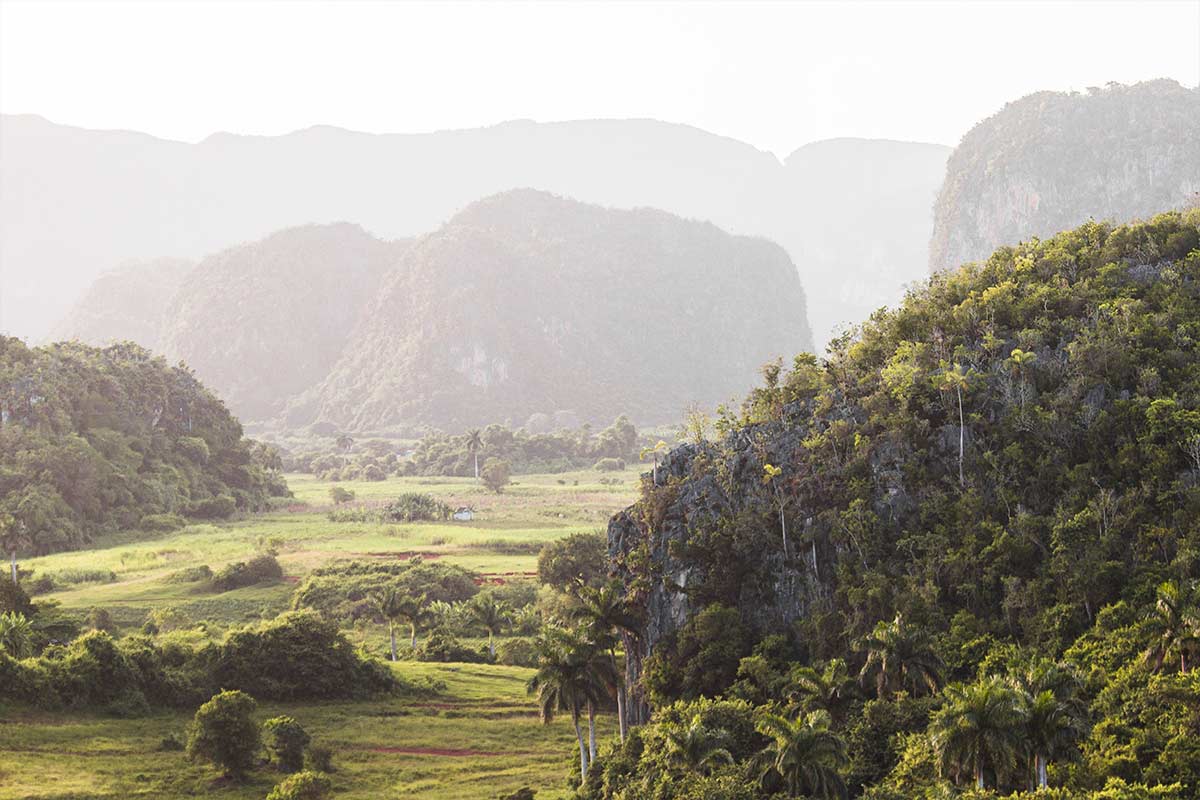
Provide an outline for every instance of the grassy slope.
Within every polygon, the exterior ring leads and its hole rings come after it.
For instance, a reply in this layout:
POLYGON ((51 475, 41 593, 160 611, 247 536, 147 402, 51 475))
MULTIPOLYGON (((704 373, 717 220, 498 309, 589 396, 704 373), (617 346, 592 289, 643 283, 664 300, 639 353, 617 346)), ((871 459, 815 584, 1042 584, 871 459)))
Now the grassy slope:
MULTIPOLYGON (((167 536, 115 535, 82 552, 64 553, 28 561, 22 566, 46 573, 68 568, 111 569, 119 576, 115 583, 82 585, 47 596, 80 613, 94 606, 108 608, 123 628, 139 627, 150 609, 170 605, 218 627, 272 616, 288 606, 295 578, 337 557, 393 558, 415 553, 442 558, 497 577, 534 573, 536 555, 502 553, 496 542, 545 542, 573 532, 601 529, 609 514, 633 500, 638 475, 633 470, 616 474, 622 485, 602 485, 596 472, 521 477, 501 495, 490 494, 468 479, 412 478, 373 483, 341 483, 358 494, 356 502, 382 501, 404 491, 425 491, 452 505, 470 505, 478 512, 475 522, 386 526, 329 522, 325 516, 330 484, 291 475, 297 507, 226 524, 193 526, 167 536), (174 570, 207 563, 212 568, 253 555, 261 537, 280 539, 279 556, 290 581, 216 594, 162 580, 174 570)), ((431 700, 398 698, 366 703, 268 704, 259 708, 262 719, 284 712, 298 718, 316 739, 335 748, 337 797, 485 798, 526 785, 543 788, 538 797, 552 797, 562 784, 575 736, 567 719, 543 728, 523 687, 532 671, 513 667, 402 662, 393 667, 404 676, 432 675, 447 682, 447 692, 431 700), (404 750, 480 751, 471 755, 421 753, 404 750)), ((182 733, 191 715, 166 713, 135 720, 0 707, 0 798, 109 797, 140 796, 170 798, 202 793, 231 798, 261 798, 279 776, 263 770, 244 788, 213 782, 213 769, 189 764, 181 753, 156 750, 164 735, 182 733)), ((365 644, 375 652, 384 653, 385 632, 372 630, 365 644)))

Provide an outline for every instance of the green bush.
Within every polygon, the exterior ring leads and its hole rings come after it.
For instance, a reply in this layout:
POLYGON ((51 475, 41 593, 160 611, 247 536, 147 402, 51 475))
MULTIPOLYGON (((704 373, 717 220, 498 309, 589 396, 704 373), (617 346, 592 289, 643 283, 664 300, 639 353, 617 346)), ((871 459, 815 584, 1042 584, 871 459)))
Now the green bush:
POLYGON ((231 495, 223 494, 205 499, 193 504, 189 511, 189 515, 201 519, 227 519, 237 512, 237 502, 231 495))
POLYGON ((237 562, 227 565, 215 574, 212 580, 213 587, 220 591, 227 591, 266 582, 280 580, 283 576, 283 570, 273 555, 262 554, 253 558, 248 562, 237 562))
POLYGON ((224 691, 212 697, 198 709, 190 726, 187 747, 188 756, 194 760, 205 760, 223 770, 230 778, 241 778, 253 765, 261 746, 260 731, 253 719, 256 703, 252 697, 240 691, 224 691))
POLYGON ((417 655, 418 660, 429 662, 447 662, 488 663, 491 659, 486 649, 474 650, 461 644, 458 640, 450 631, 443 627, 433 630, 422 645, 418 648, 417 655))
POLYGON ((447 505, 427 494, 417 493, 407 493, 401 495, 384 507, 380 514, 380 519, 385 522, 407 523, 421 521, 440 521, 449 519, 453 510, 447 505))
POLYGON ((312 738, 297 721, 288 716, 280 716, 267 720, 263 725, 263 736, 274 761, 280 770, 286 772, 297 772, 303 767, 305 750, 312 738))
POLYGON ((332 763, 333 757, 333 750, 327 746, 313 744, 309 746, 306 751, 304 757, 304 764, 306 769, 319 772, 328 773, 332 773, 336 771, 332 763))
POLYGON ((166 533, 178 530, 186 526, 188 522, 180 515, 168 513, 161 514, 151 514, 143 516, 138 526, 144 531, 160 533, 166 533))
POLYGON ((328 777, 317 772, 306 771, 293 774, 275 786, 267 796, 266 800, 323 800, 329 796, 332 790, 332 783, 328 777))
POLYGON ((168 574, 163 580, 168 583, 191 583, 203 581, 211 581, 214 575, 210 567, 206 565, 199 565, 201 566, 185 568, 168 574))
POLYGON ((602 458, 593 465, 593 469, 597 471, 606 472, 623 471, 626 467, 626 463, 623 459, 610 457, 606 458, 602 458))
POLYGON ((502 640, 497 646, 497 663, 508 666, 533 667, 537 666, 538 656, 536 648, 532 640, 527 638, 513 638, 502 640))
POLYGON ((23 589, 20 584, 12 582, 7 575, 0 575, 0 613, 6 613, 13 612, 22 614, 28 617, 33 614, 33 605, 28 594, 23 589))

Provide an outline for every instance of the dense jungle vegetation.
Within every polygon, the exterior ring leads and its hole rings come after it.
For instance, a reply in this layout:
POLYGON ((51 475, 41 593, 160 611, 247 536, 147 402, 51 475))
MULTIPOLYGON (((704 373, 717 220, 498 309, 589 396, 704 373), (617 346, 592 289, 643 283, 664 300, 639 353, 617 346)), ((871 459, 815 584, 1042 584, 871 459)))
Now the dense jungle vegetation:
POLYGON ((225 518, 240 510, 262 510, 272 495, 287 495, 278 454, 270 447, 244 439, 240 424, 186 368, 172 366, 129 342, 99 349, 73 343, 31 349, 15 338, 0 338, 0 536, 5 552, 42 554, 81 546, 97 533, 138 528, 157 530, 181 527, 184 518, 225 518))
POLYGON ((646 481, 641 502, 610 526, 610 542, 624 586, 620 613, 607 613, 600 640, 586 636, 542 663, 548 677, 590 659, 598 666, 567 688, 586 700, 618 631, 630 653, 628 716, 644 701, 654 708, 652 720, 585 764, 582 797, 594 798, 868 797, 874 799, 1010 796, 1044 786, 1039 798, 1185 798, 1200 793, 1200 683, 1194 667, 1200 652, 1200 245, 1200 211, 1121 226, 1092 222, 1049 239, 1001 249, 985 262, 938 277, 834 344, 828 361, 799 356, 790 370, 768 365, 765 384, 716 422, 724 437, 678 447, 646 481))

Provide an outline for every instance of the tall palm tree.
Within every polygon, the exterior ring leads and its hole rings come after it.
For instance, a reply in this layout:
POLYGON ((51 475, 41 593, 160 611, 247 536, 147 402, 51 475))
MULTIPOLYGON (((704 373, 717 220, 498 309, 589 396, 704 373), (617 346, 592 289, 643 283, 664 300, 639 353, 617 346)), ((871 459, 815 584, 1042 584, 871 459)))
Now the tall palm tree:
POLYGON ((990 677, 966 686, 954 685, 946 688, 944 692, 946 703, 930 723, 931 740, 939 761, 939 768, 942 774, 956 781, 964 774, 972 774, 977 788, 983 789, 989 770, 999 782, 1016 769, 1022 743, 1023 721, 1018 694, 1002 678, 990 677))
POLYGON ((578 618, 584 625, 585 635, 592 646, 608 654, 612 668, 604 672, 614 680, 608 691, 616 696, 620 739, 623 743, 627 734, 625 680, 617 666, 616 647, 619 635, 623 632, 632 634, 639 629, 640 621, 625 601, 622 584, 617 580, 602 587, 593 588, 580 581, 575 592, 580 602, 577 611, 578 618))
POLYGON ((389 588, 376 598, 375 604, 381 616, 388 621, 389 627, 392 661, 398 661, 398 656, 395 629, 396 623, 403 622, 409 624, 411 649, 416 650, 418 629, 427 618, 426 595, 415 596, 394 588, 389 588))
POLYGON ((860 673, 860 679, 864 681, 874 674, 878 697, 883 698, 889 693, 909 689, 914 695, 924 690, 935 692, 941 684, 944 665, 934 651, 927 635, 922 631, 907 624, 899 611, 891 622, 879 621, 871 635, 862 640, 861 647, 867 651, 867 659, 860 673))
POLYGON ((508 622, 511 614, 511 609, 506 603, 499 601, 490 593, 476 595, 469 605, 469 610, 472 617, 477 623, 488 631, 489 638, 488 643, 490 657, 495 658, 495 644, 494 637, 500 633, 508 622))
POLYGON ((958 469, 960 486, 965 486, 964 469, 965 441, 965 422, 963 402, 963 393, 968 390, 970 381, 970 374, 964 370, 961 364, 955 363, 952 368, 948 365, 943 364, 943 372, 935 379, 935 383, 941 391, 954 391, 956 395, 960 425, 958 469))
POLYGON ((552 721, 557 711, 570 711, 580 752, 581 779, 586 779, 591 751, 584 739, 581 722, 581 716, 584 708, 592 698, 593 684, 589 674, 590 664, 582 645, 571 633, 560 629, 546 628, 537 639, 538 669, 527 685, 529 693, 536 694, 542 723, 547 724, 552 721))
POLYGON ((687 727, 671 727, 666 730, 666 748, 668 760, 686 769, 708 774, 717 766, 733 763, 734 758, 725 745, 728 736, 725 731, 712 729, 704 725, 699 714, 696 714, 687 727))
POLYGON ((831 720, 827 712, 818 710, 811 712, 794 721, 780 715, 766 714, 759 719, 757 726, 759 732, 773 740, 764 754, 769 761, 763 778, 775 774, 782 780, 791 796, 805 796, 825 799, 847 797, 846 787, 838 771, 848 760, 845 743, 830 730, 831 720))
POLYGON ((474 466, 474 476, 477 481, 480 477, 479 460, 479 453, 483 446, 480 429, 470 429, 466 435, 466 447, 469 453, 473 456, 474 466))
POLYGON ((1200 617, 1191 591, 1175 581, 1166 581, 1158 586, 1155 609, 1150 616, 1150 622, 1154 630, 1155 640, 1147 652, 1147 659, 1153 663, 1156 671, 1161 670, 1167 658, 1178 654, 1181 673, 1188 673, 1188 654, 1200 644, 1200 617))
POLYGON ((1081 683, 1073 669, 1046 658, 1037 658, 1023 669, 1010 674, 1010 680, 1019 696, 1025 728, 1025 736, 1035 788, 1045 788, 1048 782, 1048 765, 1051 761, 1068 755, 1084 733, 1088 707, 1081 697, 1081 683))
POLYGON ((33 655, 33 627, 29 621, 23 614, 14 611, 0 614, 0 651, 4 652, 14 659, 23 659, 33 655))
POLYGON ((827 711, 835 722, 842 720, 849 702, 859 693, 857 685, 849 673, 846 663, 843 659, 835 658, 827 663, 819 670, 810 666, 796 667, 791 671, 785 693, 789 701, 791 710, 805 711, 822 710, 827 711))

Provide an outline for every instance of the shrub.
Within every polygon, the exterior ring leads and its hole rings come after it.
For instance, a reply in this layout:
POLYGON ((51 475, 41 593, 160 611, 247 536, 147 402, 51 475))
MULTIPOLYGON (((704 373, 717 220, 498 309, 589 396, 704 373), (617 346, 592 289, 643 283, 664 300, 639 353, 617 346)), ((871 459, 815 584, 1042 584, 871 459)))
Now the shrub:
POLYGON ((148 532, 165 533, 171 532, 185 527, 187 523, 185 519, 177 514, 165 513, 144 515, 139 524, 140 529, 148 532))
POLYGON ((263 735, 266 740, 267 747, 280 770, 286 772, 297 772, 304 766, 304 749, 309 745, 311 738, 301 725, 289 716, 279 716, 266 721, 263 725, 263 735))
POLYGON ((448 519, 452 513, 452 509, 447 505, 427 494, 417 493, 407 493, 401 495, 385 507, 380 514, 380 519, 385 522, 396 522, 403 523, 421 521, 439 521, 448 519))
POLYGON ((348 619, 363 614, 363 602, 389 588, 414 596, 424 595, 429 602, 441 601, 451 603, 469 599, 478 593, 477 574, 456 565, 441 563, 426 563, 418 558, 405 562, 388 564, 355 562, 343 562, 316 569, 297 587, 292 600, 292 609, 312 608, 331 618, 348 619))
POLYGON ((274 556, 265 554, 254 557, 248 562, 238 562, 228 565, 220 570, 214 577, 212 582, 214 587, 220 591, 227 591, 269 581, 280 580, 283 575, 282 569, 274 556))
POLYGON ((236 500, 231 496, 224 493, 193 504, 190 511, 190 515, 202 519, 226 519, 232 516, 237 510, 236 500))
POLYGON ((29 617, 33 612, 33 605, 28 595, 18 583, 14 583, 5 576, 0 576, 0 613, 16 612, 29 617))
POLYGON ((328 777, 317 772, 305 771, 293 774, 275 786, 265 800, 322 800, 330 795, 332 788, 332 783, 328 777))
POLYGON ((110 634, 116 634, 118 628, 109 611, 105 609, 97 607, 93 607, 88 613, 85 619, 85 627, 90 630, 104 632, 110 634))
POLYGON ((161 739, 159 744, 157 750, 161 752, 179 752, 185 750, 186 744, 184 740, 178 735, 174 733, 171 733, 161 739))
POLYGON ((217 686, 239 688, 263 699, 284 700, 366 697, 394 690, 398 684, 389 669, 378 661, 362 658, 334 624, 309 611, 288 612, 262 626, 234 631, 217 650, 211 664, 212 679, 217 686))
POLYGON ((623 459, 607 457, 599 460, 593 465, 593 469, 597 471, 607 472, 622 471, 626 468, 626 464, 623 459))
POLYGON ((443 627, 434 629, 417 652, 417 660, 429 662, 447 662, 488 663, 490 658, 486 650, 474 650, 461 644, 450 631, 443 627))
POLYGON ((335 505, 343 504, 352 501, 355 497, 355 493, 340 486, 334 486, 329 489, 329 494, 330 498, 335 505))
POLYGON ((188 583, 213 580, 213 573, 210 567, 206 565, 199 565, 201 566, 185 568, 171 573, 164 578, 164 581, 168 583, 188 583))
POLYGON ((497 648, 497 662, 506 666, 536 667, 538 655, 534 643, 529 638, 514 638, 501 641, 497 648))
POLYGON ((204 703, 195 714, 189 732, 187 751, 189 758, 209 761, 220 768, 230 777, 240 778, 253 764, 261 745, 259 729, 252 719, 256 706, 254 699, 241 691, 223 691, 204 703))
POLYGON ((332 763, 333 755, 332 749, 327 746, 313 744, 309 746, 305 753, 304 762, 306 769, 326 773, 332 773, 336 771, 332 763))

